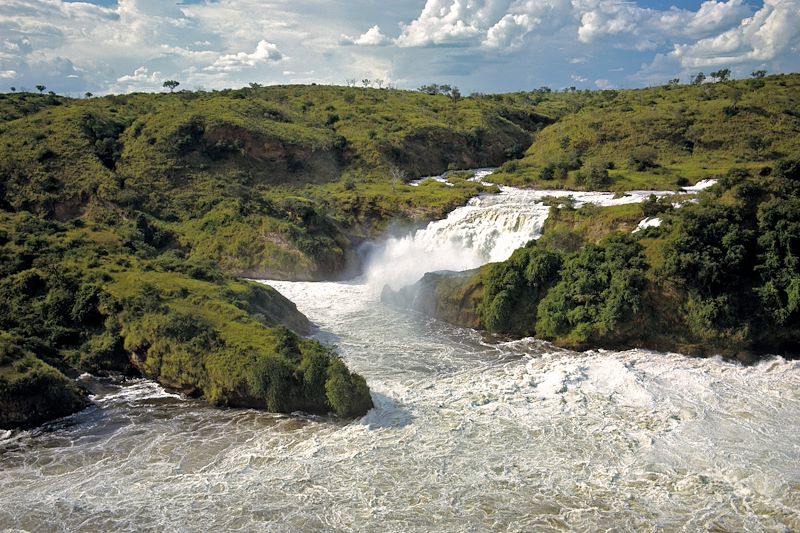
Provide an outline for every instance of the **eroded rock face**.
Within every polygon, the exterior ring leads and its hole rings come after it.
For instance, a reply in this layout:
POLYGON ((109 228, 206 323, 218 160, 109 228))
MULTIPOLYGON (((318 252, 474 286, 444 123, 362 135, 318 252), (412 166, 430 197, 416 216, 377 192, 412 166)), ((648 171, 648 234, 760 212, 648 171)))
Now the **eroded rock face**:
POLYGON ((5 429, 33 427, 74 413, 88 406, 90 403, 85 396, 77 387, 64 384, 52 383, 46 386, 49 390, 44 394, 38 394, 36 390, 39 384, 35 384, 30 387, 17 387, 11 390, 0 392, 0 428, 5 429))
POLYGON ((6 429, 35 426, 54 419, 69 415, 86 407, 89 403, 84 392, 78 388, 74 382, 58 370, 40 360, 33 354, 22 347, 18 341, 10 335, 0 333, 0 428, 6 429))
POLYGON ((393 306, 413 310, 458 326, 479 329, 484 327, 480 310, 483 288, 477 269, 463 272, 443 271, 426 273, 419 281, 396 291, 387 286, 382 291, 381 298, 383 302, 393 306))

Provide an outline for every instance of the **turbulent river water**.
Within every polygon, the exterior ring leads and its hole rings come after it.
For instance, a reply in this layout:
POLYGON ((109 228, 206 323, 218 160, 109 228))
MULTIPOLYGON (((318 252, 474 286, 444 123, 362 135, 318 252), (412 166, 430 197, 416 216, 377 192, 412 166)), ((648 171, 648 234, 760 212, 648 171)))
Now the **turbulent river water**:
MULTIPOLYGON (((90 378, 97 406, 35 431, 0 434, 0 529, 28 530, 277 531, 558 531, 571 530, 674 531, 800 531, 800 364, 776 358, 748 368, 717 360, 643 351, 574 353, 532 339, 495 343, 484 341, 479 334, 381 305, 376 296, 383 283, 401 284, 427 269, 469 266, 500 257, 537 233, 546 214, 531 193, 507 189, 502 195, 482 198, 410 237, 391 239, 375 248, 373 265, 362 280, 346 283, 272 283, 319 326, 316 337, 336 346, 348 365, 366 377, 377 405, 367 416, 351 423, 303 416, 278 416, 251 410, 221 410, 170 393, 144 380, 121 385, 90 378), (434 261, 432 249, 459 252, 434 261), (519 240, 505 244, 517 227, 519 240)), ((592 201, 615 202, 608 194, 592 201)))

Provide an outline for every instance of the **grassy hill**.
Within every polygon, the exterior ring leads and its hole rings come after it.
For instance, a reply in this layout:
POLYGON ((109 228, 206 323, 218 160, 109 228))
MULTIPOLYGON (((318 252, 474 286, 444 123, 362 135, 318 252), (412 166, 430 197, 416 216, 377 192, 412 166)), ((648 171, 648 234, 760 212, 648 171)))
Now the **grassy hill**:
POLYGON ((538 133, 522 159, 507 163, 494 179, 502 183, 553 188, 600 188, 608 190, 651 189, 669 190, 704 178, 723 175, 733 167, 756 169, 782 158, 797 158, 800 154, 800 76, 795 74, 701 85, 667 86, 636 90, 612 90, 570 95, 575 109, 538 133))
POLYGON ((220 261, 229 271, 250 275, 319 279, 347 272, 354 262, 351 240, 375 235, 391 217, 417 222, 441 215, 475 194, 480 187, 469 183, 455 189, 434 183, 420 189, 405 186, 402 179, 389 180, 390 169, 406 179, 457 168, 497 165, 528 147, 533 132, 550 121, 517 102, 498 102, 469 99, 456 102, 446 97, 396 91, 313 86, 246 89, 208 93, 138 94, 81 100, 26 94, 0 96, 0 142, 1 204, 14 211, 24 210, 61 220, 87 216, 99 220, 116 220, 133 211, 146 213, 174 232, 194 256, 220 261))

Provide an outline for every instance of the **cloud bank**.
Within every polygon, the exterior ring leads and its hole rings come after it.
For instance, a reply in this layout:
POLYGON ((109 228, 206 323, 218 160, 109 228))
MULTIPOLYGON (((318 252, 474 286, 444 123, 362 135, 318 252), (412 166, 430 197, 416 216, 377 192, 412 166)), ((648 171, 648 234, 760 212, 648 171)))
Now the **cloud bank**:
POLYGON ((762 67, 771 72, 800 71, 800 0, 767 0, 755 6, 744 0, 706 0, 696 9, 655 9, 632 1, 610 0, 427 0, 422 7, 400 3, 380 5, 371 0, 355 0, 346 3, 317 0, 224 0, 184 3, 173 0, 121 0, 110 6, 60 0, 4 0, 0 5, 0 84, 22 88, 41 84, 66 93, 159 90, 165 78, 181 80, 181 87, 206 89, 241 86, 250 83, 342 83, 349 78, 379 77, 407 89, 433 82, 457 84, 465 90, 493 91, 530 89, 540 85, 596 87, 638 86, 690 75, 700 70, 727 67, 740 76, 762 67))

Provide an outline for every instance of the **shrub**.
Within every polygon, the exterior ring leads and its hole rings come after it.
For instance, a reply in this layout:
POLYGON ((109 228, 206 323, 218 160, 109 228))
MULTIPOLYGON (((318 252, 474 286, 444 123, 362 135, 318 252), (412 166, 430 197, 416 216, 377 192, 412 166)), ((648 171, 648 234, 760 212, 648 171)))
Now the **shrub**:
POLYGON ((605 165, 597 163, 592 163, 583 167, 579 173, 576 180, 585 186, 588 190, 604 190, 609 188, 613 183, 613 178, 611 178, 605 165))
POLYGON ((656 168, 659 166, 656 162, 658 155, 655 149, 646 146, 644 147, 638 147, 632 151, 629 157, 629 164, 631 168, 637 171, 645 171, 652 168, 656 168))
POLYGON ((486 328, 491 331, 521 334, 530 334, 535 330, 534 310, 539 300, 558 279, 562 259, 559 254, 541 249, 533 244, 514 252, 509 260, 490 266, 485 274, 482 307, 483 320, 486 328))
POLYGON ((655 217, 665 212, 672 210, 673 208, 670 198, 659 198, 652 193, 641 205, 643 217, 655 217))
POLYGON ((644 283, 644 272, 646 265, 641 246, 628 234, 616 234, 597 245, 588 245, 565 260, 561 273, 561 279, 539 303, 537 311, 536 334, 546 338, 568 338, 571 342, 583 345, 589 342, 603 342, 624 337, 631 325, 630 318, 639 311, 644 283))
POLYGON ((338 416, 349 417, 363 416, 373 405, 365 379, 357 374, 351 373, 340 359, 334 358, 328 369, 325 387, 327 399, 338 416))

